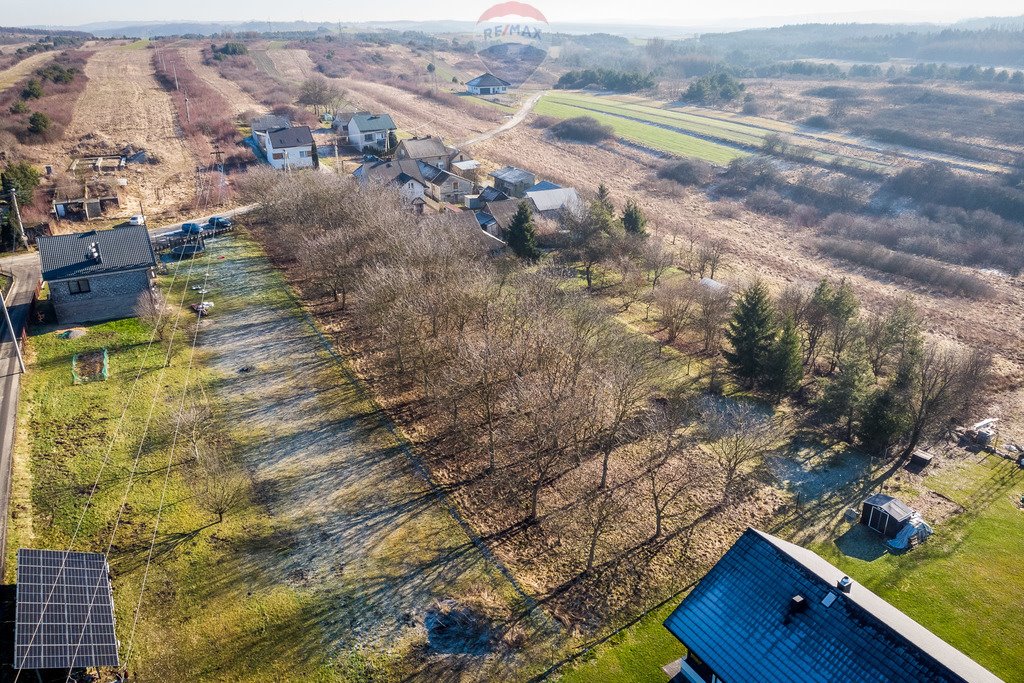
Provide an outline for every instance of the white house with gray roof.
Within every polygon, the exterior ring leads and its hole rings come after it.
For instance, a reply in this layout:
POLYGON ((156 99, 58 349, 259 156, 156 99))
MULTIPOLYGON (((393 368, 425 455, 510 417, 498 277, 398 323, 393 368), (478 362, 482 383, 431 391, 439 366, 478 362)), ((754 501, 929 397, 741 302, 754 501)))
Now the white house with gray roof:
POLYGON ((511 84, 503 79, 497 77, 490 73, 485 73, 466 82, 467 90, 470 94, 479 95, 487 95, 502 94, 506 93, 511 84))
POLYGON ((144 226, 124 226, 111 229, 37 238, 43 280, 47 283, 58 321, 62 324, 77 323, 133 317, 140 298, 152 295, 153 270, 157 262, 148 233, 144 226))
POLYGON ((266 135, 266 154, 268 162, 273 168, 286 170, 318 167, 318 162, 311 130, 306 126, 295 126, 297 127, 282 128, 268 131, 266 135))
POLYGON ((349 144, 361 151, 366 147, 371 147, 383 150, 388 148, 389 137, 396 132, 397 128, 389 114, 378 114, 356 113, 349 119, 347 127, 349 144))

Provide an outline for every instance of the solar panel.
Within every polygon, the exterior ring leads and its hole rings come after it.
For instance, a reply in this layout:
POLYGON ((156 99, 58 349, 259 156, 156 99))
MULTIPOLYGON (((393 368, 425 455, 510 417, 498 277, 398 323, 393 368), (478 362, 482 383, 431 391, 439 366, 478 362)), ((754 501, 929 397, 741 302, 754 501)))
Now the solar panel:
POLYGON ((108 566, 103 554, 32 549, 18 549, 17 560, 16 613, 14 668, 21 669, 119 666, 118 643, 115 633, 112 594, 108 566))

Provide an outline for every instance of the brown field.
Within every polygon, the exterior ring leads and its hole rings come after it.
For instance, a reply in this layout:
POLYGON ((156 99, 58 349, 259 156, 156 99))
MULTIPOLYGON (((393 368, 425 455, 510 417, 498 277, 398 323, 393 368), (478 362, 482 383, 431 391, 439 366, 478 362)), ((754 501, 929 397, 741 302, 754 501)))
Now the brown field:
POLYGON ((315 66, 304 49, 282 48, 280 49, 268 49, 266 53, 279 75, 288 80, 295 82, 300 82, 315 72, 315 66))
POLYGON ((222 77, 215 68, 203 63, 200 47, 187 47, 181 49, 180 53, 191 70, 205 83, 219 94, 225 103, 231 116, 237 116, 247 111, 266 112, 268 108, 257 101, 235 83, 222 77))
POLYGON ((66 130, 63 143, 50 146, 47 164, 59 159, 69 164, 73 151, 105 146, 114 151, 130 145, 149 151, 160 163, 129 167, 122 208, 126 215, 137 212, 141 203, 147 214, 174 213, 194 196, 194 171, 197 161, 182 139, 176 124, 172 100, 156 81, 150 51, 109 46, 97 50, 87 64, 85 72, 89 79, 86 89, 75 105, 72 121, 66 130))

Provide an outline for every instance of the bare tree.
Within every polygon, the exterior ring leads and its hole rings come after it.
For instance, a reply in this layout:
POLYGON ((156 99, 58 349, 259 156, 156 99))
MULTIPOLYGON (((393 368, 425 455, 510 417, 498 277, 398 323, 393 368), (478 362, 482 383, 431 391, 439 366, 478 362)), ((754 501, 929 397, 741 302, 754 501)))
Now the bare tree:
POLYGON ((134 312, 137 317, 153 329, 159 341, 164 341, 166 331, 170 327, 172 319, 172 311, 160 291, 154 288, 152 291, 141 294, 136 303, 134 312))
POLYGON ((990 376, 992 359, 988 352, 976 349, 962 350, 951 345, 933 342, 927 344, 919 355, 915 370, 916 377, 909 399, 911 426, 907 444, 902 454, 903 459, 909 458, 922 439, 949 426, 948 421, 966 415, 972 403, 976 402, 990 376))
POLYGON ((650 395, 653 366, 651 355, 644 343, 630 335, 620 333, 603 343, 604 358, 597 372, 597 392, 600 430, 602 447, 602 473, 599 487, 604 490, 608 484, 609 462, 612 451, 620 444, 630 420, 636 418, 647 407, 650 395))
POLYGON ((693 318, 693 325, 701 336, 703 353, 708 354, 717 349, 720 343, 723 327, 728 319, 732 306, 732 295, 726 288, 718 289, 702 286, 697 290, 696 307, 693 318))
POLYGON ((241 509, 245 505, 247 497, 248 479, 240 472, 225 461, 222 455, 212 454, 202 460, 193 479, 193 490, 198 506, 217 516, 218 523, 222 522, 226 514, 241 509))
POLYGON ((716 272, 721 266, 726 250, 725 240, 718 238, 713 238, 702 241, 699 246, 697 256, 697 266, 699 277, 703 278, 706 275, 714 280, 716 272))
POLYGON ((655 291, 655 301, 659 311, 659 320, 666 333, 666 344, 670 345, 675 342, 680 332, 691 323, 691 315, 695 307, 701 287, 694 282, 688 281, 671 281, 655 291))
POLYGON ((764 414, 748 403, 723 400, 719 401, 709 399, 701 408, 700 413, 703 447, 714 456, 723 474, 723 500, 728 496, 738 475, 743 468, 756 462, 768 451, 777 446, 782 434, 781 424, 775 419, 764 414))
POLYGON ((657 539, 662 536, 665 522, 684 516, 688 513, 690 507, 685 499, 687 494, 692 491, 695 484, 694 475, 676 458, 671 456, 656 459, 649 468, 646 475, 655 517, 655 526, 651 539, 657 539))
POLYGON ((612 491, 604 491, 594 496, 589 505, 590 522, 588 552, 585 571, 589 573, 594 567, 597 551, 602 537, 621 515, 624 509, 623 505, 616 497, 612 491))
POLYGON ((676 259, 675 251, 666 247, 664 241, 659 239, 645 240, 642 247, 641 256, 644 266, 650 275, 650 282, 652 289, 656 289, 660 283, 663 276, 675 265, 676 259))

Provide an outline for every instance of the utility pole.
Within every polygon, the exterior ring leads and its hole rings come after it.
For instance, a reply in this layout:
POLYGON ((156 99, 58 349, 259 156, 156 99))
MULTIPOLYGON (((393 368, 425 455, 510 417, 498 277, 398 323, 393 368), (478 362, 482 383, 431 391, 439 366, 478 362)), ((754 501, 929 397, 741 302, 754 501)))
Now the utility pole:
POLYGON ((0 306, 3 310, 4 318, 6 322, 7 326, 11 333, 12 342, 16 352, 20 367, 21 373, 25 373, 26 370, 17 335, 13 327, 11 319, 9 315, 4 296, 0 292, 0 306))
POLYGON ((173 73, 174 77, 175 87, 176 90, 180 90, 178 82, 178 80, 176 72, 176 64, 172 64, 173 73))
POLYGON ((188 124, 191 122, 190 116, 189 99, 186 92, 184 99, 186 111, 186 116, 188 124))
POLYGON ((27 249, 28 245, 26 236, 24 230, 17 199, 16 188, 12 186, 9 190, 9 201, 18 232, 18 236, 23 248, 27 249))

